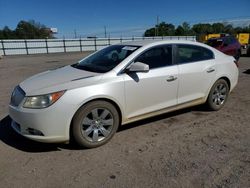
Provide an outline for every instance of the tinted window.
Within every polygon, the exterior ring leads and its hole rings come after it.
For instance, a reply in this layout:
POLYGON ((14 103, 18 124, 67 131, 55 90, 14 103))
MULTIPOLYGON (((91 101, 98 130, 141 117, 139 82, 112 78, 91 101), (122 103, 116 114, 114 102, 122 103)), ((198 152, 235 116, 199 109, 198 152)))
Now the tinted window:
POLYGON ((186 63, 190 62, 201 61, 206 60, 213 59, 214 56, 212 51, 209 50, 205 48, 199 46, 191 45, 177 45, 177 62, 180 63, 186 63))
POLYGON ((103 73, 107 72, 111 70, 115 67, 131 54, 139 48, 139 46, 116 45, 115 45, 113 45, 103 49, 84 59, 78 63, 73 65, 72 66, 76 68, 88 71, 94 72, 103 73))
POLYGON ((163 67, 168 65, 172 65, 172 46, 169 45, 167 46, 156 47, 149 50, 140 55, 139 57, 135 59, 135 62, 141 62, 147 64, 148 64, 150 69, 155 68, 163 67))
POLYGON ((221 39, 210 39, 205 43, 208 45, 216 48, 217 47, 221 46, 223 44, 223 40, 221 39))
POLYGON ((229 45, 233 43, 231 42, 233 42, 231 38, 227 37, 225 38, 224 39, 224 43, 225 45, 229 45))
POLYGON ((224 44, 229 45, 234 44, 236 41, 236 39, 232 37, 226 37, 224 40, 224 44))

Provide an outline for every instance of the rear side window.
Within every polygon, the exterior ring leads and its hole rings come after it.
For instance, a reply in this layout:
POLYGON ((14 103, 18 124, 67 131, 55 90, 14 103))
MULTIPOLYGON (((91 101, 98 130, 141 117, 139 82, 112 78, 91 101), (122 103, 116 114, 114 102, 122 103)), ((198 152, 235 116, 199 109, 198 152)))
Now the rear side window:
POLYGON ((225 45, 229 45, 233 43, 232 42, 231 38, 227 37, 225 38, 224 39, 224 43, 225 45))
POLYGON ((198 46, 192 45, 177 45, 177 62, 180 64, 192 62, 207 60, 215 58, 214 57, 214 55, 212 51, 206 48, 198 46))
POLYGON ((163 67, 165 66, 172 65, 172 47, 171 45, 167 45, 165 46, 155 47, 151 49, 148 50, 135 59, 134 63, 135 62, 141 62, 146 64, 150 66, 149 67, 150 69, 163 67))
POLYGON ((234 44, 236 41, 236 39, 232 37, 226 37, 224 40, 224 44, 229 45, 234 44))

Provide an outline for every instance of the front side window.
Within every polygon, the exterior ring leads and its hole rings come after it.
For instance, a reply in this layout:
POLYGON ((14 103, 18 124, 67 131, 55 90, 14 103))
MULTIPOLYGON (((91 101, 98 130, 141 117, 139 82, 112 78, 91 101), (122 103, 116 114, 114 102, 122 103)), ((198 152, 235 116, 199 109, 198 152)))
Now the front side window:
POLYGON ((72 65, 72 67, 92 72, 103 73, 110 71, 123 61, 126 58, 134 52, 140 47, 138 46, 118 45, 114 45, 107 47, 88 57, 79 62, 79 63, 72 65))
POLYGON ((169 65, 172 65, 172 46, 170 45, 166 46, 157 47, 153 48, 145 52, 138 57, 136 58, 134 62, 141 62, 146 64, 150 66, 149 67, 150 69, 162 67, 169 65))
POLYGON ((193 62, 206 60, 213 59, 214 57, 214 55, 212 51, 203 47, 192 45, 177 45, 177 61, 179 64, 193 62))

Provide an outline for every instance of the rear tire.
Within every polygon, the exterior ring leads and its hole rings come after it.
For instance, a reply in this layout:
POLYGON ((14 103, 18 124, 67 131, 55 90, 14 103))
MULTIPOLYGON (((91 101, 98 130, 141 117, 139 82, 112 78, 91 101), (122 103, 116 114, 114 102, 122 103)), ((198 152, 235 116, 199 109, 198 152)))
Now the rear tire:
POLYGON ((87 148, 93 148, 98 147, 106 143, 113 137, 117 130, 119 125, 119 115, 115 107, 111 104, 105 101, 93 101, 81 107, 75 115, 73 119, 72 128, 72 135, 77 144, 82 147, 87 148))
POLYGON ((236 55, 233 57, 238 61, 239 61, 241 54, 241 50, 238 50, 236 55))
POLYGON ((247 56, 250 57, 250 45, 248 45, 247 50, 247 56))
POLYGON ((218 79, 212 87, 209 94, 207 101, 207 105, 209 109, 215 111, 219 110, 224 106, 229 94, 229 87, 227 81, 223 79, 218 79))

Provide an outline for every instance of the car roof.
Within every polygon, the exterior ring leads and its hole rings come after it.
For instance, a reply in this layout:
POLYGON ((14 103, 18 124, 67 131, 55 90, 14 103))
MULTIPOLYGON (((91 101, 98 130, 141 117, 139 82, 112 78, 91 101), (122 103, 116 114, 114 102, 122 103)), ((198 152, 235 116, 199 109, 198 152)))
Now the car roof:
POLYGON ((162 40, 159 39, 155 40, 147 40, 133 41, 120 43, 124 45, 135 46, 143 46, 152 45, 169 44, 177 43, 188 44, 195 44, 199 43, 200 44, 199 42, 188 40, 178 40, 164 39, 162 40))
POLYGON ((230 36, 214 37, 213 37, 207 40, 222 40, 227 38, 231 38, 235 39, 235 37, 230 35, 230 36))
POLYGON ((195 41, 187 40, 182 40, 184 39, 178 40, 165 39, 161 40, 149 40, 133 41, 120 43, 120 45, 135 46, 137 46, 141 47, 141 48, 137 50, 125 59, 124 63, 119 64, 118 66, 114 68, 114 70, 117 74, 118 73, 123 69, 125 64, 131 61, 135 57, 146 50, 152 47, 160 45, 171 44, 182 44, 193 45, 203 47, 210 50, 214 53, 215 57, 223 57, 227 56, 225 54, 210 46, 206 44, 195 41))

